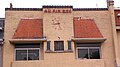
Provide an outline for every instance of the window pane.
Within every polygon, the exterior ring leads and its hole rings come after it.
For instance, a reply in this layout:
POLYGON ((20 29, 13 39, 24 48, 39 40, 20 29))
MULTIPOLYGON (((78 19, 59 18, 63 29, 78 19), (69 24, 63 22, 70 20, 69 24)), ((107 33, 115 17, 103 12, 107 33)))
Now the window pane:
POLYGON ((64 51, 64 42, 62 41, 55 41, 54 44, 55 51, 64 51))
POLYGON ((78 49, 78 58, 84 59, 88 59, 88 49, 78 49))
POLYGON ((37 49, 35 50, 28 50, 28 60, 39 60, 39 50, 37 49))
POLYGON ((64 50, 64 43, 62 42, 57 43, 59 44, 59 46, 60 50, 64 50))
POLYGON ((16 50, 16 60, 27 60, 27 50, 16 50))
POLYGON ((100 59, 100 54, 99 49, 89 49, 89 53, 90 59, 100 59))
POLYGON ((0 31, 0 39, 4 38, 3 37, 3 32, 5 31, 0 31))
POLYGON ((54 42, 55 50, 56 52, 57 50, 58 52, 59 48, 58 42, 54 42))
POLYGON ((50 50, 50 41, 48 41, 47 44, 47 50, 50 50))
POLYGON ((5 21, 4 20, 0 20, 0 27, 4 27, 4 23, 5 21))
POLYGON ((71 41, 68 41, 68 50, 72 50, 71 47, 71 41))

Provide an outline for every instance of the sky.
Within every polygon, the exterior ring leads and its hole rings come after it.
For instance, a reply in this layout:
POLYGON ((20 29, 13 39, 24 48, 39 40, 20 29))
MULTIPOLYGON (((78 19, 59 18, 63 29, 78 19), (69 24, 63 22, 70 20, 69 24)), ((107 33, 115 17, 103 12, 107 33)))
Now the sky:
MULTIPOLYGON (((107 7, 106 2, 106 0, 0 0, 0 18, 4 18, 5 16, 5 8, 9 8, 11 2, 13 4, 13 8, 41 8, 43 4, 44 5, 72 5, 74 9, 75 8, 106 8, 107 7)), ((115 3, 114 7, 120 7, 120 0, 114 0, 115 2, 113 3, 115 3)))

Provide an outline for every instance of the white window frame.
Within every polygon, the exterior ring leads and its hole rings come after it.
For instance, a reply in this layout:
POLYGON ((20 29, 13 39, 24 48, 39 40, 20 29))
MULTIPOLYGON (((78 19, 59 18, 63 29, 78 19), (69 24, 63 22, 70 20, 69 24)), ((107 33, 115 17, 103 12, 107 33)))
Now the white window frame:
MULTIPOLYGON (((101 52, 100 47, 77 47, 76 49, 76 53, 77 59, 81 59, 83 58, 78 58, 78 49, 87 49, 88 51, 88 56, 90 60, 89 52, 89 49, 99 49, 100 58, 101 60, 101 52)), ((91 58, 91 60, 92 60, 92 59, 91 58)))
MULTIPOLYGON (((39 50, 39 61, 40 59, 40 48, 15 48, 14 61, 31 61, 33 60, 28 60, 28 50, 39 50), (16 60, 16 50, 27 50, 27 60, 16 60)), ((35 60, 34 59, 34 61, 35 61, 35 60)))

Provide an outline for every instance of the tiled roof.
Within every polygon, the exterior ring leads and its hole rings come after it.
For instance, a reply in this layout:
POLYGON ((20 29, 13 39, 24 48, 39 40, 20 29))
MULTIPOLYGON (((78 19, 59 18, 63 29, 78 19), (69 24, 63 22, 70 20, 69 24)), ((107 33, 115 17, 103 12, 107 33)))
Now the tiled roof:
POLYGON ((108 10, 108 8, 74 8, 71 6, 43 6, 43 8, 11 8, 13 9, 9 8, 5 8, 6 12, 7 10, 12 11, 42 11, 44 7, 45 8, 72 8, 74 12, 75 11, 101 11, 108 10))
POLYGON ((42 19, 21 19, 17 28, 12 38, 15 39, 34 39, 43 37, 42 33, 43 35, 43 29, 42 25, 43 27, 42 23, 42 19))
POLYGON ((12 10, 17 11, 42 11, 42 8, 5 8, 6 12, 7 10, 11 10, 14 11, 12 10))
POLYGON ((74 19, 74 37, 77 38, 103 38, 103 37, 98 28, 97 25, 96 25, 94 20, 92 19, 74 19))
POLYGON ((73 8, 73 11, 103 11, 108 10, 108 8, 73 8))
POLYGON ((120 26, 120 20, 118 16, 116 15, 120 14, 120 10, 115 10, 115 18, 116 26, 120 26))

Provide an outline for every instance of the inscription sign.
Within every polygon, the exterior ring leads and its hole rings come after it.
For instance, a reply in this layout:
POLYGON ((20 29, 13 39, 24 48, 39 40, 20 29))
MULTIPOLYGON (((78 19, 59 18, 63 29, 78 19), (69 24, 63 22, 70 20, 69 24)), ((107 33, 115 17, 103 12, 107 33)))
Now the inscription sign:
POLYGON ((71 13, 72 12, 71 9, 62 9, 64 10, 56 9, 46 9, 45 8, 44 13, 71 13))

